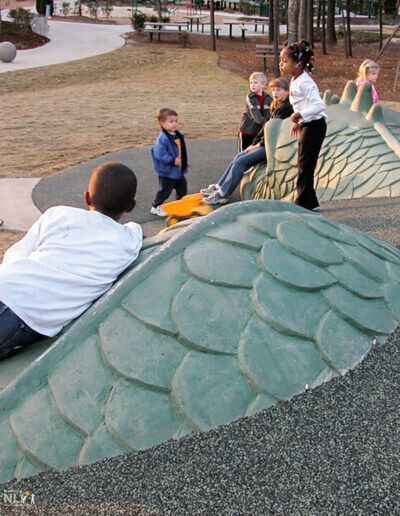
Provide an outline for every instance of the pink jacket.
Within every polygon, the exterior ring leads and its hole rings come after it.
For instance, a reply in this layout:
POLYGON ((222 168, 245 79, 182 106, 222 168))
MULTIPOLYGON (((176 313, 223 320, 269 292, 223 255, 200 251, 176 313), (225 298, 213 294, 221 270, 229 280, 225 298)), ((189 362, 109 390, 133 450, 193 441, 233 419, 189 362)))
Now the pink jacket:
MULTIPOLYGON (((372 94, 372 100, 373 104, 375 104, 379 102, 378 94, 376 89, 375 87, 371 82, 372 94)), ((359 76, 356 80, 357 90, 360 88, 361 84, 365 83, 363 82, 368 82, 364 79, 360 77, 359 76)))

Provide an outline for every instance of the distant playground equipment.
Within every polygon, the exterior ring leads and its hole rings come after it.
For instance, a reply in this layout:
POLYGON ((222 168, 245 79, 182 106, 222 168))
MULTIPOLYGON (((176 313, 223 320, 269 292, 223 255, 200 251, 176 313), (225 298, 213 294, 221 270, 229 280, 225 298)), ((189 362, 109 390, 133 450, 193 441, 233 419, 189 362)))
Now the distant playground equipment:
POLYGON ((17 54, 17 50, 14 44, 10 42, 2 42, 0 45, 0 61, 7 63, 12 62, 15 58, 17 54))
POLYGON ((179 200, 163 204, 162 207, 167 216, 167 225, 170 226, 184 220, 206 215, 212 212, 213 210, 210 205, 204 202, 204 196, 200 193, 197 193, 188 195, 179 200))

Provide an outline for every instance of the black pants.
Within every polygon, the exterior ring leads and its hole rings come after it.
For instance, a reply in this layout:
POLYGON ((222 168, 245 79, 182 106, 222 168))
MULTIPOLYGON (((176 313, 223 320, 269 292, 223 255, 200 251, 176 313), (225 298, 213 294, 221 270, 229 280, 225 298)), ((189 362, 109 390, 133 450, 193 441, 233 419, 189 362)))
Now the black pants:
POLYGON ((187 194, 187 184, 186 179, 184 175, 179 179, 172 179, 165 177, 159 177, 159 188, 157 192, 156 196, 153 202, 153 207, 156 207, 160 205, 165 202, 175 188, 176 194, 176 199, 179 199, 187 194))
POLYGON ((319 204, 314 187, 314 174, 319 154, 326 132, 327 127, 325 118, 302 124, 299 135, 298 152, 298 172, 296 198, 294 202, 298 205, 311 210, 319 206, 319 204))
POLYGON ((238 137, 238 153, 242 152, 248 147, 251 145, 255 137, 256 136, 251 136, 243 134, 239 132, 238 137))

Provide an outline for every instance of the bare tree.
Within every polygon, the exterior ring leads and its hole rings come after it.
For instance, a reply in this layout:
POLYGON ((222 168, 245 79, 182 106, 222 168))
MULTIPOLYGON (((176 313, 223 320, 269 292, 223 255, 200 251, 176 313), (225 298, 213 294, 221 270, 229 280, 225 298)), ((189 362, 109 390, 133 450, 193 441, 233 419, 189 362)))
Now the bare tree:
POLYGON ((347 34, 347 35, 348 56, 353 58, 352 51, 351 28, 350 12, 351 10, 351 0, 346 0, 346 14, 347 34))
POLYGON ((269 44, 272 44, 274 40, 274 5, 273 1, 269 0, 269 21, 268 38, 269 44))
POLYGON ((279 53, 280 35, 279 4, 279 0, 274 0, 274 10, 273 8, 274 14, 274 72, 276 78, 280 75, 279 64, 279 53))
POLYGON ((325 56, 327 54, 326 43, 326 11, 325 13, 326 7, 325 0, 322 0, 322 7, 321 5, 322 11, 322 51, 325 56))
POLYGON ((307 15, 307 0, 299 0, 299 16, 298 29, 298 33, 299 39, 303 39, 306 38, 307 15))
POLYGON ((288 7, 287 17, 288 27, 288 40, 289 44, 294 43, 298 38, 297 22, 298 12, 298 7, 297 0, 289 0, 288 7))
POLYGON ((215 19, 214 4, 214 0, 210 0, 210 22, 211 42, 211 49, 216 52, 216 46, 215 25, 215 19))
POLYGON ((306 38, 309 43, 313 46, 314 44, 314 36, 313 31, 314 19, 313 4, 313 0, 307 0, 306 19, 307 20, 306 27, 306 38))
POLYGON ((335 0, 327 0, 327 18, 326 35, 326 39, 327 43, 332 44, 336 43, 337 39, 336 37, 335 24, 335 0))

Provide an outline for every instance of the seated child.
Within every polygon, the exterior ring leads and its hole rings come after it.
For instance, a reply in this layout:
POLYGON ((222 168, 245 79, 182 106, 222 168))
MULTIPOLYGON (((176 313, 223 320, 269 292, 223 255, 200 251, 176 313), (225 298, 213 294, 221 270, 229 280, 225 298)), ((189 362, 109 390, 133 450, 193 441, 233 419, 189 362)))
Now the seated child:
POLYGON ((372 100, 373 104, 377 104, 379 100, 378 95, 376 88, 376 84, 378 77, 380 69, 379 65, 372 61, 367 59, 362 62, 359 68, 358 72, 358 76, 356 79, 357 91, 364 82, 368 82, 371 84, 372 92, 372 100))
POLYGON ((176 111, 168 108, 163 108, 158 111, 157 118, 161 127, 161 131, 151 151, 154 168, 159 177, 159 187, 155 198, 152 204, 151 213, 160 217, 167 216, 161 206, 171 194, 172 190, 176 190, 176 199, 179 199, 187 194, 187 184, 185 176, 188 166, 188 159, 184 136, 177 130, 178 118, 176 111))
POLYGON ((89 210, 63 206, 53 207, 44 212, 21 240, 8 249, 0 266, 0 359, 5 358, 29 343, 45 336, 52 337, 61 331, 64 326, 84 312, 92 302, 106 292, 121 273, 138 257, 142 244, 142 230, 138 224, 131 222, 123 225, 118 222, 124 213, 134 210, 137 184, 136 176, 127 166, 117 163, 105 163, 95 168, 91 175, 88 190, 83 194, 89 210))
MULTIPOLYGON (((207 188, 199 191, 206 196, 203 200, 212 205, 228 203, 228 198, 234 191, 241 180, 246 170, 256 164, 266 160, 264 140, 264 128, 262 127, 257 135, 254 139, 251 146, 247 147, 245 151, 237 154, 220 179, 217 184, 212 184, 207 188)), ((273 79, 269 84, 269 88, 272 93, 273 100, 270 111, 270 119, 277 118, 286 119, 294 112, 288 98, 289 92, 289 85, 287 80, 283 78, 273 79)))
POLYGON ((262 72, 253 72, 249 78, 249 83, 250 91, 246 97, 246 105, 240 121, 239 130, 239 138, 238 151, 242 153, 251 143, 269 117, 269 107, 272 100, 265 89, 267 78, 262 72))

